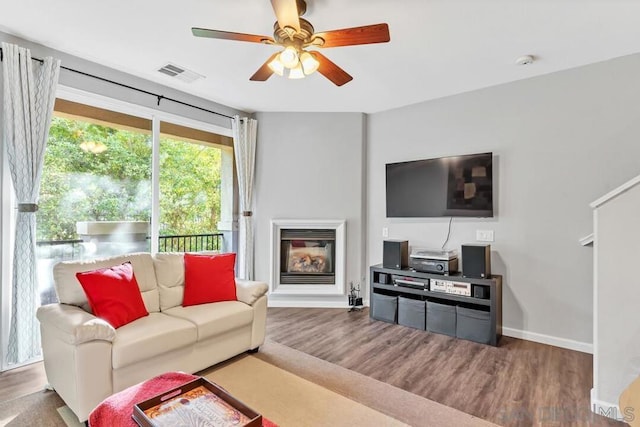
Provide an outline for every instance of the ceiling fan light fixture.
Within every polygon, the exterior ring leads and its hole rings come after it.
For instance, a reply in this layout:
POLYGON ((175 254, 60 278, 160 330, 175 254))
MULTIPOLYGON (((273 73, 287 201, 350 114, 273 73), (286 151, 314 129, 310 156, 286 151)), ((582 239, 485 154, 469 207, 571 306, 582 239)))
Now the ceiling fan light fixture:
POLYGON ((385 43, 390 41, 389 24, 383 23, 333 30, 316 33, 313 24, 302 17, 307 9, 307 0, 270 0, 277 19, 273 26, 273 37, 195 27, 191 29, 194 36, 199 37, 274 45, 279 46, 279 50, 271 53, 268 57, 248 80, 264 82, 274 74, 293 79, 303 78, 317 71, 337 86, 342 86, 354 78, 315 48, 327 48, 385 43))
POLYGON ((303 71, 305 75, 309 75, 316 71, 320 65, 319 61, 309 52, 305 51, 300 55, 300 62, 302 66, 303 71))
POLYGON ((296 48, 292 46, 288 46, 280 53, 279 58, 280 62, 287 68, 292 69, 299 65, 299 57, 296 48))
POLYGON ((305 72, 304 74, 302 66, 299 62, 298 65, 293 68, 292 67, 289 71, 288 78, 291 79, 301 79, 305 77, 305 72))
POLYGON ((280 54, 278 54, 273 60, 268 63, 268 68, 276 74, 283 77, 285 68, 283 64, 280 59, 280 54))

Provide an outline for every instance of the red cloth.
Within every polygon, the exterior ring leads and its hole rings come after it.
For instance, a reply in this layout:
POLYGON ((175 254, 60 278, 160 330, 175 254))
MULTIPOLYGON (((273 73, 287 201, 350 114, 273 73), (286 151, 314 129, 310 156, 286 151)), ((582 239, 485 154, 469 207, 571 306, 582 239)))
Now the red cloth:
MULTIPOLYGON (((174 388, 198 378, 198 376, 180 372, 170 372, 158 376, 151 379, 130 387, 107 398, 92 411, 89 416, 89 423, 90 427, 137 427, 138 425, 132 418, 133 408, 135 404, 153 397, 174 388)), ((277 425, 263 417, 262 427, 277 427, 277 425)))

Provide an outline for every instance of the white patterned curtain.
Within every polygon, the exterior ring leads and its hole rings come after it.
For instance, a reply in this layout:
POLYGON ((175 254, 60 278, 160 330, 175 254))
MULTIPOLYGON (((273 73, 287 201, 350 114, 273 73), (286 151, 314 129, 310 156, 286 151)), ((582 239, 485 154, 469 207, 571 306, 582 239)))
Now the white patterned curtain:
POLYGON ((7 359, 8 364, 18 364, 39 356, 41 351, 39 328, 35 313, 39 304, 36 257, 35 252, 36 216, 38 196, 44 155, 54 103, 60 65, 60 61, 48 57, 41 64, 33 64, 29 50, 12 44, 2 43, 3 59, 2 63, 4 96, 3 101, 4 115, 3 120, 4 142, 14 189, 18 203, 13 264, 11 314, 7 359))
POLYGON ((257 120, 235 116, 232 121, 233 138, 239 191, 239 196, 241 215, 239 227, 238 264, 238 277, 249 280, 253 280, 253 255, 254 251, 252 213, 252 199, 254 179, 256 140, 257 120))

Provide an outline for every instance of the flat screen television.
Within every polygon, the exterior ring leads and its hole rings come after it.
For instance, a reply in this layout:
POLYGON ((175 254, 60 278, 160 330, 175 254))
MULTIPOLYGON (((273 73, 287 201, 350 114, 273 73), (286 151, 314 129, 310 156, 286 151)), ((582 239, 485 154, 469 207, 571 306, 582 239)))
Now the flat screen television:
POLYGON ((428 159, 386 164, 386 212, 389 217, 493 217, 493 198, 492 153, 475 154, 428 159))

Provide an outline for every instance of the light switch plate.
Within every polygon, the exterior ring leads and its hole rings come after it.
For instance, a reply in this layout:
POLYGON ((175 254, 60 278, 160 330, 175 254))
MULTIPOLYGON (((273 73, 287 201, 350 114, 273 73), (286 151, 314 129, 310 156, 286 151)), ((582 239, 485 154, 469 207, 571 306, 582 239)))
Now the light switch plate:
POLYGON ((382 236, 383 238, 387 238, 389 234, 389 232, 388 227, 383 227, 382 230, 382 236))
POLYGON ((494 231, 492 230, 476 230, 476 241, 489 242, 493 242, 494 240, 494 231))

